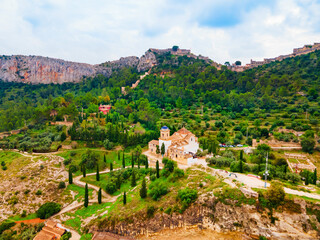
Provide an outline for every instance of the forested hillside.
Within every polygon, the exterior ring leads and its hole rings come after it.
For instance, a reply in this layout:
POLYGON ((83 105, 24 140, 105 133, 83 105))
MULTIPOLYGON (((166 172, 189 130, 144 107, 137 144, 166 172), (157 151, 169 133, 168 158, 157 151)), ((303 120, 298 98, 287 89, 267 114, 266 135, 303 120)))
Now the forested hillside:
MULTIPOLYGON (((318 51, 310 54, 288 59, 281 62, 276 62, 239 73, 229 71, 225 68, 219 70, 201 60, 167 54, 156 56, 160 64, 153 69, 151 74, 142 80, 137 88, 129 90, 125 96, 121 94, 121 86, 129 86, 139 78, 136 70, 132 68, 126 68, 118 71, 109 78, 99 75, 93 78, 89 78, 78 84, 70 83, 65 83, 61 85, 33 85, 1 82, 0 95, 0 131, 5 131, 20 128, 26 124, 35 123, 43 123, 50 118, 50 110, 54 109, 58 110, 58 119, 62 119, 63 115, 68 115, 70 119, 74 119, 82 108, 88 113, 97 112, 97 104, 110 102, 115 107, 115 111, 127 118, 131 114, 132 118, 139 120, 139 100, 147 99, 154 108, 162 109, 185 108, 204 106, 209 108, 216 112, 224 111, 229 112, 250 113, 257 107, 269 111, 273 109, 279 109, 290 112, 306 111, 307 108, 311 114, 319 114, 318 107, 319 78, 320 52, 318 51)), ((158 117, 153 120, 154 124, 158 117)), ((141 118, 140 120, 150 120, 141 118)))

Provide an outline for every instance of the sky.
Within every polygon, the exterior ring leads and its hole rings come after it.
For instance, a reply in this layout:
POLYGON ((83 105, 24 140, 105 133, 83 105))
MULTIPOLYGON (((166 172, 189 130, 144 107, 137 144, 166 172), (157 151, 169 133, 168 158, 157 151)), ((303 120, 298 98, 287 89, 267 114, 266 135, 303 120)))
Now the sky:
POLYGON ((291 53, 294 48, 320 41, 320 0, 112 0, 0 0, 0 55, 11 55, 15 54, 30 55, 37 55, 93 64, 114 60, 127 56, 141 56, 150 48, 169 48, 176 44, 181 48, 190 49, 194 53, 209 57, 219 63, 241 61, 244 65, 252 59, 257 60, 291 53))

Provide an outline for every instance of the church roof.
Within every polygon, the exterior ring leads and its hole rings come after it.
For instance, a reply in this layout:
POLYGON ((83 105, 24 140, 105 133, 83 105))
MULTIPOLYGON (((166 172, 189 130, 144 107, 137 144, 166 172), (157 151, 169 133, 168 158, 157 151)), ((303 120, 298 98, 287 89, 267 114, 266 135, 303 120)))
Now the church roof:
POLYGON ((182 134, 187 134, 191 133, 191 132, 187 130, 187 129, 183 127, 182 129, 181 127, 181 129, 177 131, 177 133, 182 134))

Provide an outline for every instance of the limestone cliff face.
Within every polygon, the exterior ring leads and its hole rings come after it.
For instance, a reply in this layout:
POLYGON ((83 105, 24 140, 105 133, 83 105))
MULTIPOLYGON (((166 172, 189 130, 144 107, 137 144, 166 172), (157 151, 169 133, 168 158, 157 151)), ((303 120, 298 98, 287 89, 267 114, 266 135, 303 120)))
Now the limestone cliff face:
POLYGON ((233 202, 230 205, 215 201, 214 198, 203 197, 199 200, 182 214, 174 213, 170 215, 163 213, 158 213, 152 218, 148 218, 143 214, 136 214, 125 219, 119 220, 114 218, 98 222, 98 224, 91 226, 91 231, 106 231, 115 233, 120 235, 135 236, 150 234, 158 232, 165 229, 186 228, 196 226, 201 229, 210 229, 219 232, 243 232, 248 238, 243 239, 251 239, 251 236, 264 236, 270 239, 282 239, 286 240, 301 239, 309 240, 314 239, 319 239, 319 232, 315 231, 314 228, 319 229, 320 224, 316 220, 315 216, 311 216, 306 214, 305 202, 298 202, 297 204, 301 205, 301 212, 289 212, 291 211, 274 212, 274 216, 277 220, 273 224, 267 211, 258 211, 255 205, 250 205, 234 206, 233 202))
MULTIPOLYGON (((61 84, 67 82, 79 82, 86 77, 91 77, 100 74, 109 77, 115 71, 125 67, 131 67, 135 68, 140 72, 148 71, 151 68, 157 64, 157 59, 154 53, 161 54, 168 52, 168 50, 149 49, 141 58, 134 56, 120 58, 119 60, 106 62, 101 64, 95 65, 66 61, 59 59, 37 56, 25 56, 21 55, 5 56, 0 56, 0 80, 11 82, 19 82, 35 84, 51 84, 49 83, 61 84)), ((190 50, 179 51, 180 55, 190 55, 190 50)))

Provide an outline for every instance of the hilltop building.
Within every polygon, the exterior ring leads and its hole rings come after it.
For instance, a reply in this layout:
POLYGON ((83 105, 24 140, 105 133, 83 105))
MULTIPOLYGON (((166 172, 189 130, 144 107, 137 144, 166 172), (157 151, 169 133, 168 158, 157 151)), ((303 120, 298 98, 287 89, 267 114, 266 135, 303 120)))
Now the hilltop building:
POLYGON ((45 223, 45 225, 39 233, 35 236, 34 240, 59 240, 61 237, 66 231, 66 229, 65 229, 60 226, 56 222, 49 220, 45 223))
POLYGON ((199 148, 198 138, 192 133, 186 129, 182 128, 170 136, 170 130, 167 126, 163 126, 160 131, 160 135, 159 140, 153 140, 149 142, 149 149, 151 153, 156 155, 157 148, 161 149, 163 143, 165 147, 165 152, 164 156, 176 161, 182 164, 188 164, 188 160, 194 159, 196 153, 199 148))

